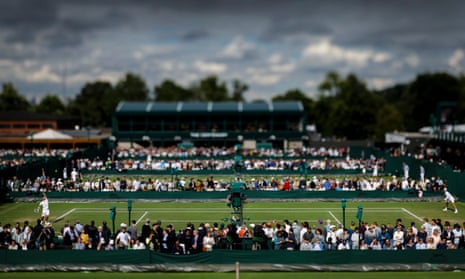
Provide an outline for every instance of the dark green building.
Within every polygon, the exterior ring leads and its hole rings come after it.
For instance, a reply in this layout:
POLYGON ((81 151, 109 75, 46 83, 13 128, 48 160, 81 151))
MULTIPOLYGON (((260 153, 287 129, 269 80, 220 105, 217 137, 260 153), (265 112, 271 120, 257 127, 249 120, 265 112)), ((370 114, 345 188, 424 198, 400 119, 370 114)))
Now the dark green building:
POLYGON ((120 102, 112 116, 112 134, 118 141, 135 142, 143 145, 164 146, 176 145, 181 146, 232 146, 242 143, 244 147, 255 148, 274 146, 275 147, 297 147, 302 145, 308 138, 306 131, 305 114, 302 103, 295 101, 287 102, 255 102, 251 103, 235 102, 120 102))

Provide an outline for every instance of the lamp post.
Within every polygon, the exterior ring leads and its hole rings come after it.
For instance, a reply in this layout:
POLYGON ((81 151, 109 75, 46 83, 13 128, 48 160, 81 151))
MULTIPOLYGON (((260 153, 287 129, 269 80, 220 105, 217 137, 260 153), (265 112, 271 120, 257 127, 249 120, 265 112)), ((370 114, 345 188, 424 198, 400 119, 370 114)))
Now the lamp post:
POLYGON ((346 228, 345 217, 346 201, 346 199, 342 198, 344 199, 341 199, 342 214, 343 218, 343 226, 344 230, 346 228))

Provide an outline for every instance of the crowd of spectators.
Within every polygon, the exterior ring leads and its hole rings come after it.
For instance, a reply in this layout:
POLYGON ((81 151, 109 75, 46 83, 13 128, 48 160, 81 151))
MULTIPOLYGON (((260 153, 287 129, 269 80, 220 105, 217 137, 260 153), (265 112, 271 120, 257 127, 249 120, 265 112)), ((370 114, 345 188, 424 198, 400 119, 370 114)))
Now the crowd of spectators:
MULTIPOLYGON (((124 192, 155 191, 160 192, 171 191, 194 191, 199 192, 228 191, 234 179, 228 180, 225 176, 217 179, 213 176, 178 176, 174 177, 160 176, 129 175, 125 174, 113 176, 94 175, 82 176, 76 170, 68 180, 54 178, 44 175, 33 180, 29 179, 23 180, 15 176, 7 181, 7 186, 10 191, 34 193, 52 191, 65 192, 124 192)), ((403 191, 421 195, 424 192, 440 192, 443 186, 447 184, 447 180, 437 177, 427 178, 423 181, 410 178, 406 179, 395 176, 387 177, 363 175, 357 176, 327 176, 323 175, 303 176, 275 176, 251 175, 241 177, 248 191, 403 191)))
MULTIPOLYGON (((11 191, 39 191, 43 190, 54 191, 174 191, 179 190, 216 191, 227 190, 229 181, 215 180, 210 177, 205 179, 182 176, 182 171, 237 170, 238 164, 242 170, 289 170, 298 171, 303 177, 251 177, 247 182, 250 189, 263 190, 327 190, 331 189, 352 190, 373 190, 383 188, 384 180, 378 180, 377 173, 383 171, 384 159, 377 159, 372 156, 366 159, 355 159, 348 157, 348 148, 305 148, 300 150, 259 149, 242 151, 242 159, 238 161, 234 158, 238 151, 233 148, 195 148, 183 149, 178 147, 154 148, 137 148, 117 149, 116 153, 104 159, 97 157, 93 159, 83 158, 68 160, 66 167, 51 174, 44 173, 35 179, 23 179, 15 177, 8 179, 7 184, 11 191), (333 180, 325 177, 313 177, 306 174, 316 170, 357 170, 361 173, 373 172, 373 178, 333 180), (161 176, 142 176, 130 175, 132 170, 176 170, 176 180, 161 176), (125 174, 118 176, 105 176, 99 177, 92 175, 83 176, 84 172, 90 173, 93 171, 116 171, 125 174)), ((31 155, 40 157, 53 156, 68 157, 69 152, 77 152, 70 150, 35 150, 29 153, 17 150, 0 150, 0 158, 3 158, 3 166, 12 166, 26 162, 31 155)))
MULTIPOLYGON (((248 161, 248 167, 261 168, 289 168, 293 161, 303 157, 347 158, 349 148, 314 148, 292 149, 285 150, 281 149, 264 149, 244 150, 237 152, 236 148, 203 147, 181 148, 174 146, 170 147, 129 148, 117 148, 114 153, 106 158, 82 158, 75 167, 82 169, 96 170, 115 169, 141 169, 162 170, 176 166, 180 169, 227 169, 233 167, 228 163, 233 156, 240 155, 246 157, 262 158, 261 162, 266 158, 271 158, 271 161, 266 167, 264 162, 259 166, 254 166, 248 161), (216 160, 214 168, 208 159, 216 160), (289 159, 289 162, 280 162, 280 159, 289 159)), ((54 149, 50 150, 46 149, 20 150, 22 149, 0 149, 0 165, 3 167, 19 166, 26 163, 35 158, 57 157, 66 158, 71 154, 78 152, 80 149, 54 149)), ((335 166, 325 165, 324 168, 336 167, 355 168, 361 163, 356 161, 345 165, 335 166)), ((313 167, 321 168, 321 163, 319 163, 313 167)))
POLYGON ((272 250, 309 251, 334 250, 408 250, 465 249, 463 224, 447 222, 442 223, 441 219, 424 220, 419 226, 413 222, 405 225, 400 218, 393 224, 383 224, 363 222, 359 226, 352 222, 346 229, 340 224, 332 224, 330 220, 324 221, 320 219, 317 223, 311 224, 307 221, 300 222, 284 220, 280 222, 275 220, 258 224, 229 225, 201 223, 196 226, 190 222, 178 230, 171 223, 164 226, 160 220, 152 223, 148 218, 140 227, 134 219, 129 225, 122 223, 117 231, 112 232, 105 221, 98 225, 93 220, 88 224, 83 224, 77 219, 72 223, 68 221, 56 231, 52 224, 48 222, 44 223, 39 219, 35 225, 25 221, 22 225, 18 222, 13 227, 8 224, 0 226, 0 248, 14 250, 41 250, 58 249, 95 250, 148 249, 162 253, 181 254, 191 254, 211 251, 215 249, 272 250))

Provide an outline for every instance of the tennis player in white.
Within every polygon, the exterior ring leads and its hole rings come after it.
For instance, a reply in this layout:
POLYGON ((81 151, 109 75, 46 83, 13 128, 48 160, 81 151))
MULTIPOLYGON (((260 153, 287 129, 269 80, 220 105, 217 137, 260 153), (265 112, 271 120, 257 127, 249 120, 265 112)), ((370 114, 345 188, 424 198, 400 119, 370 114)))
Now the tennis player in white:
POLYGON ((445 199, 444 197, 445 203, 445 208, 442 210, 447 212, 449 203, 451 203, 455 211, 454 212, 454 213, 458 213, 458 211, 455 203, 455 199, 453 195, 449 192, 448 192, 447 188, 444 188, 443 190, 445 195, 445 199))
POLYGON ((49 206, 48 199, 44 191, 43 194, 43 199, 39 204, 39 208, 42 207, 41 220, 47 222, 49 218, 50 212, 49 206))

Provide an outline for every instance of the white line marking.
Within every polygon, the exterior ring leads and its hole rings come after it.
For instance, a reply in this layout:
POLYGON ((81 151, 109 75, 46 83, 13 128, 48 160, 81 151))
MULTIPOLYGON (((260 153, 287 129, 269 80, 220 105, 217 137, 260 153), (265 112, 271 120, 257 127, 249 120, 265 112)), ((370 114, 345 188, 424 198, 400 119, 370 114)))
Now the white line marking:
POLYGON ((136 221, 136 224, 140 224, 138 223, 141 222, 143 219, 148 213, 148 211, 145 211, 143 215, 136 221))
MULTIPOLYGON (((231 210, 225 205, 224 209, 222 208, 199 208, 195 207, 179 208, 159 208, 155 207, 151 208, 140 208, 134 209, 131 211, 148 211, 152 210, 163 211, 186 211, 199 210, 203 210, 211 212, 211 210, 231 210)), ((297 210, 302 211, 302 210, 317 211, 326 211, 331 210, 336 211, 341 209, 341 207, 331 208, 301 208, 297 207, 287 208, 253 208, 245 206, 244 210, 250 211, 250 210, 254 211, 259 210, 278 211, 289 210, 293 212, 297 210)), ((401 211, 401 208, 369 208, 363 207, 364 210, 389 212, 394 210, 401 211)), ((89 208, 76 208, 79 210, 87 210, 91 211, 98 210, 107 211, 110 209, 104 208, 89 208)), ((357 212, 359 210, 356 208, 346 208, 346 212, 349 211, 357 212)), ((117 210, 128 210, 124 207, 117 207, 117 210)))
MULTIPOLYGON (((184 209, 174 208, 170 209, 166 208, 162 209, 158 208, 151 208, 137 209, 131 211, 133 212, 140 212, 153 211, 166 213, 167 212, 175 212, 182 213, 186 212, 201 213, 210 213, 213 209, 217 212, 228 212, 231 210, 225 206, 224 210, 223 208, 206 209, 208 208, 182 208, 184 209)), ((263 208, 256 209, 252 208, 244 208, 244 211, 248 212, 257 213, 274 213, 278 212, 287 213, 300 212, 307 209, 297 208, 288 209, 278 208, 269 209, 263 208)), ((386 208, 382 209, 368 208, 364 208, 364 211, 375 212, 384 212, 403 211, 398 208, 386 208)), ((102 208, 77 208, 76 210, 79 212, 106 212, 109 210, 102 208)), ((339 208, 326 208, 324 209, 308 209, 309 211, 316 212, 326 212, 330 210, 336 211, 341 209, 339 208)), ((357 209, 349 210, 346 209, 346 212, 357 212, 357 209)), ((126 209, 117 210, 119 212, 126 212, 126 209)))
POLYGON ((402 208, 402 212, 403 211, 415 218, 420 221, 422 221, 422 218, 421 218, 408 210, 404 208, 402 208))
POLYGON ((334 220, 339 224, 341 224, 340 220, 338 220, 338 218, 330 211, 327 212, 334 218, 334 220))
POLYGON ((72 209, 68 211, 62 215, 56 218, 57 220, 60 219, 61 219, 72 213, 77 209, 75 208, 72 209))

